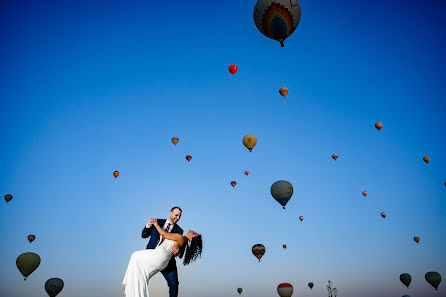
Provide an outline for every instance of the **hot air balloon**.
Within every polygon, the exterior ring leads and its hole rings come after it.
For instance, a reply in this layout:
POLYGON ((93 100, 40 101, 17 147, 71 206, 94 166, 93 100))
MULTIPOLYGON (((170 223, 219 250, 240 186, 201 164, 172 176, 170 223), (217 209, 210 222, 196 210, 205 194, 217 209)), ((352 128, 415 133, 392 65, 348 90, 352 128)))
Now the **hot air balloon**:
POLYGON ((186 155, 186 159, 189 163, 192 158, 192 156, 190 155, 186 155))
POLYGON ((279 89, 279 91, 280 95, 281 95, 285 98, 288 93, 288 89, 285 87, 283 87, 279 89))
POLYGON ((444 184, 446 187, 446 182, 444 184))
POLYGON ((410 274, 404 273, 400 275, 400 280, 408 289, 411 282, 411 278, 410 274))
POLYGON ((239 294, 241 294, 243 290, 242 288, 238 288, 237 290, 239 294))
POLYGON ((260 263, 260 260, 263 256, 265 253, 265 247, 261 244, 255 244, 252 248, 252 252, 258 259, 260 263))
POLYGON ((253 14, 254 21, 258 30, 267 37, 280 42, 281 47, 284 47, 284 40, 294 32, 300 22, 301 10, 299 3, 295 0, 258 0, 255 6, 253 14))
POLYGON ((176 145, 179 141, 179 138, 175 136, 174 137, 173 136, 171 140, 172 142, 176 147, 176 145))
POLYGON ((293 293, 293 287, 291 284, 287 283, 282 283, 278 285, 277 290, 280 297, 291 297, 293 293))
POLYGON ((35 235, 31 234, 29 236, 28 234, 28 239, 30 243, 35 240, 35 235))
POLYGON ((381 216, 384 218, 385 218, 387 214, 385 213, 387 212, 381 212, 381 216))
POLYGON ((312 289, 314 285, 313 282, 309 282, 308 285, 310 288, 311 289, 312 289))
POLYGON ((244 172, 246 176, 247 175, 249 174, 249 171, 246 171, 244 172))
POLYGON ((380 131, 382 129, 383 125, 381 122, 377 122, 375 125, 375 128, 379 130, 380 131))
POLYGON ((335 161, 337 160, 338 156, 337 154, 333 154, 332 157, 335 161))
POLYGON ((438 287, 441 282, 441 275, 437 272, 429 272, 425 274, 425 278, 428 283, 436 289, 434 290, 438 290, 438 287))
POLYGON ((303 216, 299 216, 299 220, 302 222, 304 219, 304 217, 303 216))
POLYGON ((47 280, 45 284, 45 290, 50 297, 54 297, 58 295, 62 290, 64 286, 64 283, 62 279, 58 278, 51 278, 47 280))
POLYGON ((285 206, 289 200, 292 196, 293 192, 293 186, 289 182, 284 180, 280 180, 273 183, 270 190, 273 197, 273 198, 283 206, 283 209, 285 209, 285 206))
POLYGON ((118 171, 114 171, 113 174, 113 175, 116 179, 119 175, 119 172, 118 171))
POLYGON ((365 198, 367 195, 367 191, 363 191, 362 193, 365 198))
POLYGON ((236 183, 236 181, 231 181, 232 188, 233 187, 235 187, 236 183))
POLYGON ((287 247, 287 245, 285 244, 283 244, 283 248, 286 249, 287 247))
POLYGON ((228 67, 229 72, 233 75, 237 72, 237 66, 233 64, 228 67))
POLYGON ((420 240, 420 237, 416 236, 414 237, 414 241, 418 244, 420 240))
POLYGON ((428 164, 430 160, 431 159, 427 156, 425 156, 424 158, 423 156, 423 161, 428 164))
POLYGON ((242 140, 243 143, 246 148, 251 152, 252 150, 255 146, 257 142, 257 138, 253 135, 245 135, 242 140))
POLYGON ((25 278, 26 281, 26 279, 31 273, 37 269, 40 264, 41 260, 40 256, 37 254, 30 252, 26 252, 18 256, 16 260, 16 264, 19 270, 25 278))
POLYGON ((4 197, 7 203, 12 200, 13 196, 10 194, 6 194, 4 197))

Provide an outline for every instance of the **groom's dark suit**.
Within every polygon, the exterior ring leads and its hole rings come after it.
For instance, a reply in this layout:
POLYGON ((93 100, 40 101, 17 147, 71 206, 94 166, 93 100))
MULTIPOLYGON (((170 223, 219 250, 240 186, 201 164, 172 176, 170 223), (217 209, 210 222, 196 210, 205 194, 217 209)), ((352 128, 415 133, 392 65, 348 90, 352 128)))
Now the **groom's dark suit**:
MULTIPOLYGON (((173 255, 166 268, 160 272, 164 275, 169 287, 169 297, 178 297, 178 276, 175 257, 173 255)), ((148 228, 147 229, 146 225, 142 231, 142 238, 146 238, 151 237, 147 245, 146 249, 154 249, 157 245, 160 235, 157 229, 153 225, 148 228)), ((176 223, 172 229, 169 233, 175 233, 183 235, 183 231, 176 223)), ((165 219, 157 219, 158 223, 162 229, 166 221, 165 219)), ((184 244, 179 253, 179 258, 182 258, 185 248, 184 244)))

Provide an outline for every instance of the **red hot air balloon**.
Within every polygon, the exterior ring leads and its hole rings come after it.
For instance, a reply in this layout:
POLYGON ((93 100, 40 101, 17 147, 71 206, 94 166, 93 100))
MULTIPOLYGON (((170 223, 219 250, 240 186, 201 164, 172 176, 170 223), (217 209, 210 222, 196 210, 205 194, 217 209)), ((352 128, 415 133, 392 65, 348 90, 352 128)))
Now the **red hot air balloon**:
POLYGON ((278 285, 277 290, 280 297, 291 297, 293 293, 293 287, 291 284, 287 283, 282 283, 278 285))
POLYGON ((119 172, 118 171, 114 171, 113 174, 113 175, 116 179, 119 175, 119 172))
POLYGON ((229 72, 233 75, 237 72, 237 66, 233 64, 228 67, 229 72))
POLYGON ((418 244, 420 240, 420 237, 416 236, 414 237, 414 241, 418 244))
POLYGON ((387 212, 381 212, 381 216, 384 218, 385 218, 387 214, 385 213, 387 212))
MULTIPOLYGON (((247 175, 249 174, 249 171, 246 171, 244 172, 246 176, 247 175)), ((445 184, 446 184, 446 183, 445 182, 445 184)))
POLYGON ((29 236, 28 234, 28 239, 30 243, 35 240, 35 235, 31 234, 29 236))
POLYGON ((233 187, 235 187, 236 183, 236 181, 231 181, 232 188, 233 187))
POLYGON ((190 155, 186 155, 186 159, 189 163, 192 158, 192 156, 190 155))
POLYGON ((382 129, 383 125, 381 122, 377 122, 375 125, 375 128, 379 130, 380 131, 382 129))
POLYGON ((301 222, 305 219, 304 218, 303 216, 300 216, 299 219, 301 222))
POLYGON ((175 145, 179 142, 179 138, 175 136, 171 138, 172 143, 175 145))
POLYGON ((279 90, 280 95, 281 95, 285 98, 288 93, 288 89, 285 87, 281 87, 279 90))
POLYGON ((338 156, 337 154, 333 154, 332 157, 335 161, 337 160, 338 156))
POLYGON ((363 191, 362 193, 365 198, 367 195, 367 191, 363 191))
POLYGON ((287 247, 287 245, 285 244, 283 244, 283 248, 286 249, 287 247))
POLYGON ((431 159, 427 156, 426 155, 423 159, 424 162, 428 164, 430 160, 431 159))
POLYGON ((14 195, 8 194, 7 193, 4 197, 4 199, 5 199, 7 203, 12 200, 13 196, 14 195))

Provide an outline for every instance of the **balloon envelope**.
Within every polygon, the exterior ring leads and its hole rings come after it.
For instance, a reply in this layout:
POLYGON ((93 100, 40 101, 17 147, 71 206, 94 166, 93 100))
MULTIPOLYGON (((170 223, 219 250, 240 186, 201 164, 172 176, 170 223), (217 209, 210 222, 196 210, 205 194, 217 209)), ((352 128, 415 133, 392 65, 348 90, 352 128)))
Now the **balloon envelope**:
POLYGON ((384 218, 385 218, 387 214, 385 213, 387 212, 381 212, 381 216, 384 218))
POLYGON ((279 91, 280 95, 281 95, 285 98, 288 93, 288 89, 285 87, 283 87, 279 89, 279 91))
POLYGON ((39 265, 40 265, 41 259, 39 255, 31 252, 26 252, 18 256, 16 260, 16 264, 19 270, 25 278, 25 279, 35 270, 36 270, 39 265))
POLYGON ((301 16, 301 9, 297 0, 258 0, 254 8, 253 17, 257 28, 261 33, 267 37, 280 42, 282 48, 284 46, 283 41, 293 33, 299 24, 301 16))
POLYGON ((189 163, 192 158, 192 156, 190 155, 186 155, 186 159, 189 163))
POLYGON ((230 73, 234 75, 237 71, 237 66, 233 64, 229 66, 228 69, 230 73))
POLYGON ((173 136, 171 140, 174 145, 175 145, 179 142, 179 138, 175 136, 174 138, 173 136))
POLYGON ((441 275, 437 272, 429 272, 425 274, 425 278, 428 283, 436 289, 434 290, 438 290, 438 287, 441 281, 441 275))
POLYGON ((283 244, 283 248, 286 249, 287 247, 287 245, 285 244, 283 244))
POLYGON ((29 236, 28 234, 28 239, 30 243, 35 240, 35 235, 31 234, 29 236))
POLYGON ((247 175, 249 174, 249 171, 246 171, 244 172, 246 176, 247 175))
POLYGON ((238 288, 237 290, 239 294, 241 294, 243 290, 242 288, 238 288))
POLYGON ((303 221, 304 217, 302 216, 299 217, 300 221, 303 221))
POLYGON ((312 289, 314 285, 313 282, 309 282, 308 285, 310 288, 311 289, 312 289))
POLYGON ((418 244, 420 240, 421 239, 417 236, 415 236, 414 239, 414 241, 418 244))
POLYGON ((233 187, 235 187, 236 183, 236 181, 231 181, 232 188, 233 187))
POLYGON ((270 190, 272 195, 274 199, 282 205, 285 210, 285 206, 292 196, 293 194, 293 187, 290 182, 284 180, 280 180, 273 183, 270 190))
POLYGON ((293 287, 291 284, 287 283, 281 283, 277 288, 277 289, 279 296, 284 297, 291 297, 293 293, 293 287))
POLYGON ((52 279, 48 279, 45 284, 45 291, 47 292, 50 297, 54 297, 58 295, 62 290, 64 286, 64 283, 62 279, 58 278, 50 278, 52 279))
POLYGON ((5 199, 7 203, 12 200, 13 196, 11 194, 7 194, 4 196, 4 200, 5 199))
POLYGON ((400 275, 400 280, 408 289, 410 284, 411 283, 411 279, 412 279, 410 274, 404 273, 400 275))
POLYGON ((368 191, 363 191, 362 193, 364 197, 366 197, 368 193, 366 192, 368 191))
POLYGON ((261 244, 255 244, 252 248, 252 252, 258 259, 260 263, 260 260, 263 256, 265 253, 265 247, 261 244))
POLYGON ((423 160, 425 163, 429 163, 430 159, 428 156, 425 156, 423 159, 423 160))
POLYGON ((383 126, 384 125, 380 122, 378 122, 375 124, 375 128, 379 130, 381 130, 383 126))
POLYGON ((242 140, 243 145, 251 152, 252 150, 255 146, 257 142, 257 138, 253 135, 245 135, 242 140))
POLYGON ((114 171, 113 174, 113 175, 116 179, 119 175, 119 172, 118 171, 114 171))
POLYGON ((338 156, 337 154, 333 154, 332 157, 335 161, 337 160, 338 156))

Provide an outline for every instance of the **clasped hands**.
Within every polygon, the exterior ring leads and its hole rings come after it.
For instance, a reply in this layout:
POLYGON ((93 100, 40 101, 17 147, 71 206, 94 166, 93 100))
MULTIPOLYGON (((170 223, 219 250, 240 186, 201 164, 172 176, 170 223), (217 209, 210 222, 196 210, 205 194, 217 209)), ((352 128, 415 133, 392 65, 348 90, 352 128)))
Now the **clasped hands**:
MULTIPOLYGON (((171 251, 171 252, 175 257, 179 255, 179 249, 174 246, 172 246, 171 251)), ((150 218, 148 222, 149 225, 156 225, 154 226, 158 225, 158 223, 157 219, 150 218)))

